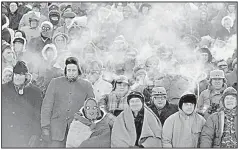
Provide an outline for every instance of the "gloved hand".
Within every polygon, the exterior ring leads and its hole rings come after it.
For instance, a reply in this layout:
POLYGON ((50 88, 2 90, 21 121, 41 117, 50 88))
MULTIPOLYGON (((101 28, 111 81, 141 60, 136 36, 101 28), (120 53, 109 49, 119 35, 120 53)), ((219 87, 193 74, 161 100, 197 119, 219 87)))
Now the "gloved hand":
POLYGON ((42 131, 41 137, 44 141, 49 142, 51 141, 50 129, 47 129, 43 128, 42 131))

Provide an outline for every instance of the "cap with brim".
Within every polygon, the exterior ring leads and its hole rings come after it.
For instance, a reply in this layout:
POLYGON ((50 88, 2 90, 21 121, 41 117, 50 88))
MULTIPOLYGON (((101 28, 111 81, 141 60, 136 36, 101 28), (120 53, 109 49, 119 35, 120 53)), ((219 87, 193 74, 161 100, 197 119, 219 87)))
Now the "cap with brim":
POLYGON ((127 77, 122 75, 117 78, 119 79, 116 79, 116 83, 125 83, 129 85, 129 81, 127 77))
POLYGON ((163 87, 154 87, 152 90, 152 95, 151 93, 152 97, 154 95, 167 95, 166 89, 163 87))
POLYGON ((222 61, 217 64, 218 67, 223 66, 228 66, 226 62, 224 61, 222 61))

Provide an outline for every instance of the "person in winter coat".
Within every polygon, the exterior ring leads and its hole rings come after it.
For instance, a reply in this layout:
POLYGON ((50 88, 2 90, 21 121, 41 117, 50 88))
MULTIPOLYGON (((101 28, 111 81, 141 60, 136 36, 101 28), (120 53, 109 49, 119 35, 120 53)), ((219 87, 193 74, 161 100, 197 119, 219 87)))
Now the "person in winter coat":
POLYGON ((64 25, 59 27, 55 30, 54 35, 60 32, 60 33, 64 33, 64 34, 68 35, 68 32, 72 24, 73 20, 74 17, 75 19, 76 14, 72 12, 65 12, 62 17, 64 18, 64 25))
POLYGON ((101 99, 103 95, 108 94, 112 91, 112 84, 106 81, 102 78, 103 69, 103 65, 102 62, 95 60, 91 62, 90 61, 89 68, 89 73, 87 77, 88 79, 91 83, 93 87, 94 92, 96 100, 100 100, 101 99))
POLYGON ((55 35, 54 34, 53 40, 52 40, 56 47, 59 52, 63 51, 67 51, 68 50, 67 46, 69 41, 69 39, 68 35, 67 35, 63 33, 59 33, 55 35))
POLYGON ((233 27, 234 23, 231 17, 227 16, 225 16, 222 20, 221 22, 222 26, 222 28, 216 32, 216 36, 215 38, 223 41, 227 41, 232 35, 236 33, 232 27, 233 27))
POLYGON ((41 55, 41 51, 46 44, 48 44, 52 43, 52 35, 53 27, 52 23, 48 22, 50 21, 46 21, 42 23, 40 27, 40 36, 35 38, 32 38, 28 45, 28 48, 30 51, 38 53, 40 55, 41 55))
POLYGON ((22 37, 18 37, 20 38, 14 38, 13 43, 13 49, 16 55, 16 59, 18 60, 22 60, 24 58, 22 58, 24 53, 26 50, 26 39, 22 37))
POLYGON ((2 86, 2 143, 2 147, 7 148, 15 148, 40 147, 40 135, 41 131, 40 124, 40 111, 42 100, 41 94, 40 90, 36 87, 30 84, 30 76, 28 72, 28 68, 23 61, 18 61, 16 65, 14 66, 13 71, 13 81, 7 83, 2 86))
POLYGON ((2 30, 2 34, 1 36, 3 41, 4 39, 7 43, 11 44, 13 40, 14 36, 14 30, 8 27, 9 25, 9 20, 7 16, 3 14, 2 15, 1 20, 2 30))
POLYGON ((17 30, 19 25, 19 23, 22 17, 22 13, 21 15, 18 11, 18 4, 16 2, 12 2, 11 4, 10 2, 9 10, 10 8, 10 13, 8 14, 9 22, 9 28, 14 29, 12 30, 17 30))
POLYGON ((18 4, 18 13, 22 14, 23 15, 29 12, 30 10, 31 12, 31 9, 27 7, 25 2, 21 2, 19 3, 18 4))
POLYGON ((68 57, 65 62, 65 75, 57 78, 52 79, 48 87, 42 104, 41 113, 41 120, 42 136, 45 141, 49 142, 49 147, 65 147, 65 143, 69 127, 73 119, 74 114, 83 106, 85 100, 90 97, 94 97, 93 89, 89 82, 85 80, 80 78, 80 76, 82 73, 78 63, 78 60, 74 57, 68 57))
POLYGON ((212 32, 212 25, 208 20, 208 13, 205 11, 201 11, 200 14, 200 19, 198 23, 196 25, 196 30, 198 33, 200 37, 207 36, 207 35, 211 36, 212 32))
POLYGON ((110 127, 112 127, 115 120, 118 115, 127 107, 128 107, 128 104, 126 100, 127 95, 129 94, 130 86, 128 78, 126 76, 120 75, 115 81, 112 92, 103 96, 103 97, 99 102, 100 108, 104 109, 108 116, 111 120, 109 123, 110 125, 110 127))
POLYGON ((221 107, 220 104, 220 99, 224 90, 227 88, 225 76, 223 71, 221 70, 214 70, 210 72, 210 77, 208 89, 205 90, 200 94, 198 103, 197 108, 198 108, 198 112, 202 114, 207 119, 208 116, 214 112, 216 112, 219 107, 221 107), (211 107, 216 105, 216 109, 215 107, 211 107), (214 108, 214 111, 213 109, 214 108))
POLYGON ((21 21, 20 19, 19 28, 20 29, 25 26, 29 26, 30 25, 29 20, 30 16, 35 15, 39 18, 40 18, 39 24, 41 24, 43 22, 48 20, 48 18, 40 13, 41 7, 40 3, 34 3, 32 7, 32 11, 30 11, 26 14, 23 15, 21 21))
POLYGON ((61 19, 60 12, 57 10, 51 10, 49 13, 49 18, 50 22, 53 24, 54 32, 57 28, 61 27, 61 21, 60 23, 61 19))
POLYGON ((29 26, 27 25, 21 28, 21 30, 25 32, 27 41, 28 41, 28 43, 32 40, 30 39, 36 38, 40 36, 40 28, 39 26, 40 18, 35 15, 31 15, 29 18, 29 26))
POLYGON ((116 118, 114 125, 112 129, 111 142, 111 147, 115 148, 153 148, 151 147, 161 148, 162 146, 161 144, 162 126, 160 121, 152 111, 145 105, 144 101, 144 97, 140 92, 136 92, 132 91, 127 97, 127 102, 129 106, 116 118))
POLYGON ((170 116, 178 111, 178 109, 177 105, 171 104, 167 101, 167 93, 164 87, 154 87, 152 90, 152 92, 151 97, 152 95, 151 102, 152 100, 151 105, 148 106, 156 115, 160 120, 162 125, 163 126, 166 119, 170 116))
POLYGON ((232 63, 232 65, 233 71, 227 74, 226 73, 227 85, 229 86, 233 86, 236 82, 237 84, 237 58, 235 58, 232 63))
POLYGON ((163 148, 198 148, 199 146, 199 138, 203 127, 205 123, 205 120, 201 115, 197 114, 195 109, 196 107, 197 100, 195 95, 193 94, 186 94, 181 97, 179 103, 179 112, 177 112, 172 115, 166 119, 163 127, 162 134, 162 144, 163 148))
POLYGON ((204 126, 202 130, 201 137, 200 147, 203 148, 236 148, 238 147, 237 142, 238 135, 237 124, 237 92, 234 88, 230 87, 228 87, 225 91, 224 89, 223 95, 221 99, 222 102, 224 107, 220 109, 220 111, 215 113, 210 116, 209 117, 204 126))
POLYGON ((147 72, 143 69, 141 69, 137 70, 134 74, 135 82, 131 87, 131 90, 141 92, 141 94, 146 87, 147 76, 147 72))
POLYGON ((84 102, 84 106, 80 109, 80 111, 76 113, 74 118, 75 118, 71 124, 67 138, 66 147, 67 148, 79 148, 77 147, 84 148, 110 148, 111 146, 111 132, 105 112, 99 108, 98 104, 96 100, 97 99, 89 98, 84 102))
POLYGON ((2 71, 7 67, 11 67, 13 68, 15 66, 16 62, 16 57, 15 53, 12 49, 10 43, 9 45, 6 41, 2 41, 2 71))

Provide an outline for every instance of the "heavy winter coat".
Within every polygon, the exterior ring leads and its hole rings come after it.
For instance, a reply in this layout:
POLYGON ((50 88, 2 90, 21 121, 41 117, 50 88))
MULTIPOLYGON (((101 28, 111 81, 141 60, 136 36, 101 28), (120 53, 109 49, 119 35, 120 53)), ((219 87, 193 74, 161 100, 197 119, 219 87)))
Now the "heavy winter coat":
POLYGON ((229 32, 226 28, 222 27, 221 29, 216 32, 216 38, 217 38, 223 41, 227 41, 232 35, 236 33, 232 27, 229 32))
MULTIPOLYGON (((222 136, 223 135, 225 115, 223 111, 219 111, 221 112, 217 112, 211 115, 210 115, 205 124, 202 130, 201 137, 200 147, 203 148, 220 148, 220 147, 222 136)), ((235 119, 236 139, 238 136, 238 132, 237 125, 238 127, 237 120, 237 115, 235 118, 235 119)))
POLYGON ((178 106, 173 104, 169 104, 169 102, 167 101, 165 106, 163 106, 165 107, 161 109, 160 114, 159 111, 156 107, 154 103, 152 103, 149 107, 157 116, 160 120, 162 125, 163 126, 166 119, 170 116, 178 111, 178 106))
POLYGON ((194 146, 192 147, 188 147, 191 148, 197 148, 199 145, 199 138, 203 127, 205 123, 205 119, 201 116, 195 112, 191 115, 189 117, 185 115, 185 113, 181 110, 180 110, 168 118, 167 118, 164 124, 162 134, 162 142, 163 148, 185 148, 187 144, 191 144, 194 146), (191 139, 191 143, 188 143, 187 139, 186 141, 184 141, 182 140, 184 136, 188 135, 188 131, 190 130, 192 135, 191 139), (190 125, 189 123, 190 128, 185 128, 185 120, 186 120, 189 119, 191 123, 190 125))
POLYGON ((20 19, 21 21, 22 16, 23 15, 17 12, 19 11, 14 12, 16 13, 10 13, 8 14, 9 22, 9 28, 13 29, 14 30, 18 30, 20 19))
POLYGON ((72 147, 91 148, 110 148, 111 141, 110 136, 111 136, 111 132, 106 116, 106 112, 102 112, 104 111, 102 109, 101 112, 102 117, 94 122, 96 126, 92 127, 92 123, 86 118, 83 112, 83 109, 80 110, 81 114, 82 115, 75 117, 78 118, 73 121, 74 122, 76 122, 74 124, 78 124, 73 127, 73 123, 71 125, 67 139, 67 142, 66 147, 72 147), (80 138, 79 140, 75 139, 75 133, 80 138), (81 133, 81 137, 80 135, 81 133))
POLYGON ((91 84, 87 81, 80 78, 76 81, 71 83, 63 76, 64 77, 60 77, 52 79, 47 89, 44 100, 43 101, 41 111, 41 127, 44 128, 50 128, 52 140, 63 141, 65 137, 66 127, 69 126, 73 119, 75 113, 84 105, 84 101, 88 98, 90 97, 94 97, 93 90, 91 84))
MULTIPOLYGON (((115 122, 113 126, 111 138, 111 146, 114 147, 123 148, 127 148, 135 146, 136 141, 137 137, 136 129, 132 112, 132 111, 129 107, 126 109, 117 117, 115 122)), ((142 129, 140 139, 139 137, 138 146, 142 145, 147 148, 154 147, 160 148, 161 147, 161 136, 162 126, 159 119, 156 116, 146 105, 144 108, 144 117, 142 129)))
POLYGON ((24 88, 24 94, 20 95, 16 92, 14 84, 12 82, 8 82, 2 86, 2 147, 6 148, 7 147, 16 147, 20 148, 27 147, 38 147, 37 140, 39 143, 40 132, 41 134, 40 121, 40 110, 42 101, 41 94, 40 90, 34 86, 30 85, 24 88), (38 141, 37 138, 34 141, 34 137, 38 137, 38 141), (32 140, 33 143, 29 142, 32 140))
POLYGON ((204 21, 199 21, 196 26, 196 30, 198 33, 200 37, 206 36, 209 35, 211 36, 212 30, 212 24, 208 21, 202 22, 204 21))
POLYGON ((47 38, 46 40, 43 40, 42 36, 37 37, 30 40, 32 41, 29 41, 28 50, 34 52, 39 53, 37 54, 41 55, 41 52, 45 45, 48 44, 52 43, 52 39, 47 38))

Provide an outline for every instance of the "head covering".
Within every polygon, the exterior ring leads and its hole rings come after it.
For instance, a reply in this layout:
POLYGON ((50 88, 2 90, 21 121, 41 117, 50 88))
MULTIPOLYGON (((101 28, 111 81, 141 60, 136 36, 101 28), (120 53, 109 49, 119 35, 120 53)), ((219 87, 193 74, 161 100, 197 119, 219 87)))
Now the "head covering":
POLYGON ((28 69, 25 62, 23 61, 18 61, 14 67, 13 68, 13 73, 20 74, 24 74, 24 76, 27 72, 28 74, 28 69))
POLYGON ((60 33, 55 34, 53 38, 53 42, 55 43, 55 41, 58 36, 62 36, 66 42, 66 45, 69 41, 69 39, 68 35, 67 35, 63 33, 59 32, 60 33))
POLYGON ((167 95, 166 89, 163 87, 155 87, 152 89, 152 93, 151 96, 158 95, 167 95))
POLYGON ((220 66, 228 66, 227 62, 224 60, 222 60, 218 62, 217 64, 218 68, 220 66))
POLYGON ((225 79, 224 71, 222 70, 214 70, 210 72, 210 79, 217 78, 225 79))
POLYGON ((76 16, 77 15, 73 12, 65 12, 63 15, 64 18, 75 18, 76 16))
POLYGON ((34 20, 38 21, 39 23, 40 19, 40 18, 33 13, 29 18, 29 22, 33 21, 34 20))
POLYGON ((229 95, 235 95, 233 96, 237 97, 237 93, 236 89, 233 88, 233 87, 229 87, 225 89, 221 98, 222 99, 220 99, 224 107, 225 107, 224 102, 225 97, 229 95))
POLYGON ((125 83, 129 85, 129 79, 125 76, 123 75, 119 75, 117 79, 116 78, 116 83, 125 83))
POLYGON ((79 65, 78 60, 76 57, 68 57, 65 62, 65 76, 66 74, 66 69, 67 65, 72 64, 76 65, 77 66, 79 75, 83 74, 82 73, 81 69, 79 65))
POLYGON ((49 11, 55 10, 53 11, 59 11, 59 6, 57 4, 53 3, 49 6, 49 11))
POLYGON ((129 105, 129 101, 133 98, 139 98, 141 101, 143 105, 145 101, 145 99, 142 93, 136 91, 132 91, 127 97, 127 102, 129 105))
POLYGON ((231 27, 233 27, 234 23, 233 19, 229 16, 225 16, 225 18, 224 16, 221 22, 222 26, 225 27, 224 24, 226 19, 230 19, 231 21, 231 27))
POLYGON ((58 10, 51 10, 49 13, 49 17, 56 16, 60 18, 60 14, 58 10))
POLYGON ((53 24, 52 23, 48 21, 45 21, 41 23, 41 29, 45 24, 46 26, 46 24, 50 26, 51 29, 53 29, 53 24))
POLYGON ((193 94, 187 94, 185 95, 184 95, 180 98, 179 103, 179 107, 182 111, 182 107, 183 103, 191 103, 195 105, 195 107, 197 103, 197 99, 195 95, 193 94))
POLYGON ((140 6, 139 11, 140 12, 142 12, 143 7, 148 7, 149 11, 152 7, 151 5, 147 3, 144 3, 140 6))
POLYGON ((42 55, 45 60, 48 60, 46 56, 46 52, 48 48, 52 48, 52 49, 54 53, 54 57, 51 59, 55 60, 57 57, 57 50, 55 45, 51 43, 52 44, 46 44, 42 50, 42 55))
POLYGON ((16 37, 18 38, 14 38, 13 43, 19 42, 23 44, 25 44, 25 42, 23 38, 21 37, 16 37))

